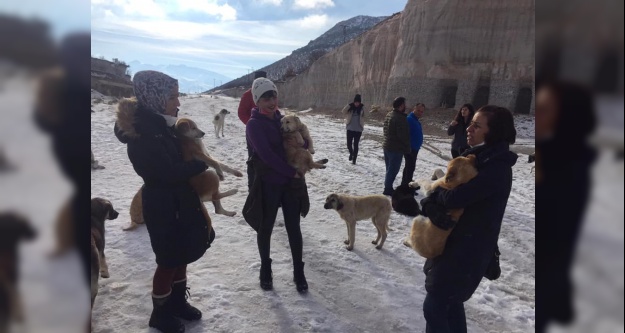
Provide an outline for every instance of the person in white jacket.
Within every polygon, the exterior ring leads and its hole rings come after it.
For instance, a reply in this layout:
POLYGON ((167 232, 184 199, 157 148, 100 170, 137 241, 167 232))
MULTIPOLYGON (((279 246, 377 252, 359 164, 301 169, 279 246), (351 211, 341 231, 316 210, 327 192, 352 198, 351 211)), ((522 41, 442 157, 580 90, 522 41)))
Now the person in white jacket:
POLYGON ((366 112, 362 103, 360 94, 356 94, 352 103, 350 103, 343 108, 342 112, 346 118, 347 140, 347 146, 350 154, 349 159, 355 165, 359 148, 359 143, 364 127, 364 120, 366 116, 366 112))

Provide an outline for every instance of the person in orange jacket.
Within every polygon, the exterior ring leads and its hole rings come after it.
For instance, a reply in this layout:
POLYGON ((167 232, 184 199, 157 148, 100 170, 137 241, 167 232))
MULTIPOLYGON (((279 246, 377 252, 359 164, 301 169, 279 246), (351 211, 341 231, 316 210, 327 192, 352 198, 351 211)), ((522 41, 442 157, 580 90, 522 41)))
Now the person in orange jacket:
MULTIPOLYGON (((251 116, 251 112, 253 108, 258 106, 254 103, 251 88, 244 92, 241 98, 238 109, 238 117, 246 126, 251 116)), ((247 165, 248 184, 248 188, 251 188, 253 181, 254 171, 251 165, 247 165)), ((262 78, 266 78, 267 74, 265 71, 256 71, 254 74, 254 79, 262 78)), ((248 160, 251 156, 252 148, 250 147, 249 140, 246 140, 247 144, 248 156, 248 160)))

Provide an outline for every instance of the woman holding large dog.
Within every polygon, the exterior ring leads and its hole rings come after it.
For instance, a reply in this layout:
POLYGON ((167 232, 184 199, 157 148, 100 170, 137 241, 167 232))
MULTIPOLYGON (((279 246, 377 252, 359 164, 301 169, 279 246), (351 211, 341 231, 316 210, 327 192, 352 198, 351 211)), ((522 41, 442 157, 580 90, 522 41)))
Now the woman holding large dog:
POLYGON ((509 145, 515 142, 516 134, 513 117, 510 111, 502 107, 488 105, 481 108, 476 112, 467 130, 467 143, 471 147, 462 153, 463 157, 472 154, 476 155, 477 176, 467 183, 452 190, 446 190, 439 188, 421 202, 424 213, 429 216, 435 225, 445 225, 445 221, 432 220, 436 216, 447 216, 435 213, 460 208, 464 208, 464 213, 449 236, 444 251, 440 256, 427 260, 423 269, 426 276, 425 286, 427 293, 423 307, 427 333, 451 332, 467 332, 465 312, 463 303, 469 300, 488 270, 497 248, 497 243, 505 210, 512 185, 512 167, 516 162, 518 156, 509 150, 509 145))
POLYGON ((142 190, 143 214, 150 238, 151 245, 155 254, 157 266, 154 276, 152 293, 153 309, 148 325, 164 332, 184 332, 185 328, 179 319, 200 320, 203 314, 187 302, 187 280, 186 269, 187 265, 201 258, 215 237, 214 230, 208 230, 207 220, 203 213, 200 199, 189 183, 190 178, 206 170, 207 166, 203 161, 195 160, 187 162, 183 161, 181 151, 173 131, 179 105, 178 81, 162 73, 154 71, 140 71, 134 75, 133 82, 136 98, 122 100, 119 105, 115 133, 119 140, 127 145, 127 153, 135 171, 143 179, 145 184, 142 190))
POLYGON ((461 155, 469 146, 467 143, 467 128, 473 118, 474 114, 474 107, 470 104, 464 104, 460 109, 448 128, 447 133, 449 136, 453 136, 451 148, 452 159, 461 155))
POLYGON ((287 163, 281 128, 281 121, 282 115, 277 107, 277 88, 273 82, 265 78, 257 78, 252 85, 252 97, 257 107, 252 110, 252 115, 246 126, 246 135, 248 142, 252 149, 252 155, 248 163, 252 163, 255 174, 250 192, 243 210, 243 214, 246 220, 257 232, 257 243, 261 259, 260 278, 260 285, 263 290, 273 290, 272 271, 270 253, 270 239, 279 207, 282 207, 284 219, 293 261, 294 280, 297 291, 302 292, 307 291, 308 286, 304 273, 304 263, 302 259, 303 243, 300 225, 300 216, 307 215, 309 204, 307 190, 304 179, 297 174, 296 169, 287 163))

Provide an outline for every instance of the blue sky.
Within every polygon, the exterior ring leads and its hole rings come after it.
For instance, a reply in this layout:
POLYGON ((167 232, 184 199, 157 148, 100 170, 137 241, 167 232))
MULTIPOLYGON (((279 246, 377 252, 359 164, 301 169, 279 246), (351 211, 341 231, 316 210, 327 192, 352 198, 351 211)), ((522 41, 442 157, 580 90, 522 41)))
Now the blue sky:
POLYGON ((296 49, 305 45, 340 21, 359 15, 386 16, 403 10, 407 0, 236 0, 232 1, 208 0, 91 0, 92 55, 119 59, 128 62, 135 60, 155 65, 166 64, 182 64, 214 71, 232 78, 247 74, 249 70, 260 68, 286 56, 296 49))

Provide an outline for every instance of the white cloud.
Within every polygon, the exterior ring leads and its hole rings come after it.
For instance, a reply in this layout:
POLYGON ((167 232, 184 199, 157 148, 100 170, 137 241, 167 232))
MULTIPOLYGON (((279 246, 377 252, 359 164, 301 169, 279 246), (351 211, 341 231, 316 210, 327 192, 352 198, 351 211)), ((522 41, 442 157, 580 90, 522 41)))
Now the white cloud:
POLYGON ((310 15, 303 18, 297 21, 297 24, 301 27, 307 29, 316 29, 321 28, 326 26, 328 22, 328 16, 325 14, 321 15, 310 15))
POLYGON ((334 7, 335 5, 333 1, 334 0, 295 0, 294 3, 293 8, 296 9, 308 10, 313 9, 322 9, 328 7, 334 7))
POLYGON ((231 21, 236 20, 237 14, 236 9, 231 6, 227 3, 222 5, 217 4, 217 1, 209 0, 177 0, 179 10, 184 12, 185 11, 193 11, 200 12, 208 14, 212 16, 219 16, 222 21, 231 21))
POLYGON ((92 0, 91 4, 92 6, 92 10, 96 7, 101 7, 108 8, 115 7, 127 15, 157 18, 163 18, 167 16, 165 10, 158 4, 151 0, 92 0))
POLYGON ((282 5, 283 1, 281 0, 255 0, 255 2, 262 4, 266 4, 278 6, 282 5))

